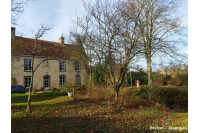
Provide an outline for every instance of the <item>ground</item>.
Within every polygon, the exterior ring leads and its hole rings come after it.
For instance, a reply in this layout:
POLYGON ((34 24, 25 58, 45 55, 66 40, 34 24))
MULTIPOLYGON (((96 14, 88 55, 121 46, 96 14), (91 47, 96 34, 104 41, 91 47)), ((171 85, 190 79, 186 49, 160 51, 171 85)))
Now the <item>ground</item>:
MULTIPOLYGON (((124 105, 120 104, 113 103, 108 100, 102 99, 90 99, 83 95, 77 96, 73 98, 65 95, 63 96, 47 96, 35 94, 32 95, 32 113, 26 115, 27 94, 11 94, 11 128, 12 132, 28 132, 32 133, 33 132, 114 132, 112 133, 121 132, 154 132, 153 128, 160 127, 164 127, 169 130, 169 126, 171 127, 188 127, 188 113, 183 111, 175 111, 171 110, 167 111, 161 111, 156 108, 150 107, 144 107, 140 106, 137 108, 131 108, 124 105), (167 125, 165 126, 166 121, 167 119, 167 125)), ((180 132, 176 130, 173 131, 171 128, 171 132, 180 132)), ((187 130, 182 130, 182 132, 187 132, 187 130)))

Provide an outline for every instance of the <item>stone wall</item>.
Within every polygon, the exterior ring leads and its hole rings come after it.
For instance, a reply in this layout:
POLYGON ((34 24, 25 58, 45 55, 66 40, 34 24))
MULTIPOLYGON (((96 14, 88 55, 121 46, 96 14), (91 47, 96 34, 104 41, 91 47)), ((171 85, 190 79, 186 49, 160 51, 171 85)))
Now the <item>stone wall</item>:
MULTIPOLYGON (((40 88, 44 87, 44 77, 45 75, 49 75, 50 77, 50 88, 60 88, 59 83, 59 76, 62 75, 66 75, 66 81, 71 80, 75 80, 75 76, 78 75, 80 75, 81 79, 81 84, 86 84, 86 78, 87 74, 84 65, 83 66, 80 62, 80 71, 75 71, 75 61, 73 60, 62 60, 65 61, 66 71, 64 72, 60 72, 59 69, 59 61, 57 60, 49 60, 47 66, 47 62, 42 63, 37 69, 34 75, 34 89, 42 89, 40 88)), ((29 56, 13 56, 12 54, 11 59, 11 77, 12 77, 16 78, 17 84, 18 85, 23 85, 24 87, 24 77, 27 76, 31 76, 31 72, 25 72, 24 69, 24 60, 27 59, 31 59, 31 57, 29 56)), ((34 68, 43 60, 46 58, 36 57, 35 56, 34 67, 34 68)))

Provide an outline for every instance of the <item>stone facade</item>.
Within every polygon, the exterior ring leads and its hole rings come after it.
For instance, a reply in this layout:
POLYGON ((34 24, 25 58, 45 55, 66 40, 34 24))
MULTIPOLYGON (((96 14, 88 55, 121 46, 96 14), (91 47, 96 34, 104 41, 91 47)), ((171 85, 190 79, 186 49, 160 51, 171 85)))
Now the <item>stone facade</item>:
MULTIPOLYGON (((48 83, 49 85, 47 90, 54 88, 60 88, 60 76, 64 76, 65 77, 64 81, 78 80, 82 84, 86 84, 86 77, 87 75, 85 67, 81 62, 79 59, 79 61, 71 56, 70 57, 68 52, 66 52, 68 47, 66 47, 65 51, 68 55, 64 56, 65 54, 61 55, 61 53, 59 57, 56 57, 56 52, 55 50, 55 55, 53 58, 52 55, 48 56, 49 53, 53 53, 55 49, 50 50, 43 54, 45 55, 36 55, 34 59, 34 68, 44 60, 47 58, 51 58, 51 60, 46 61, 40 65, 37 69, 34 74, 34 77, 33 88, 36 89, 40 90, 41 88, 45 88, 45 83, 47 78, 48 79, 48 83), (60 61, 65 62, 64 64, 65 69, 64 71, 60 71, 60 61), (79 70, 75 69, 75 62, 79 62, 79 70)), ((31 72, 25 70, 25 60, 30 60, 32 59, 31 55, 25 54, 23 54, 23 52, 13 46, 17 44, 18 43, 14 43, 14 41, 12 41, 11 48, 11 77, 13 77, 16 79, 17 85, 21 85, 25 86, 26 83, 25 78, 31 76, 31 72)), ((71 48, 69 52, 73 52, 71 48)), ((46 42, 47 45, 50 42, 46 42)), ((62 45, 64 45, 63 43, 62 41, 62 45)), ((17 38, 15 37, 16 38, 11 38, 13 39, 17 38)), ((59 53, 58 49, 57 52, 59 53)), ((45 42, 46 41, 42 42, 45 43, 45 42)), ((54 43, 57 44, 59 43, 54 43)))

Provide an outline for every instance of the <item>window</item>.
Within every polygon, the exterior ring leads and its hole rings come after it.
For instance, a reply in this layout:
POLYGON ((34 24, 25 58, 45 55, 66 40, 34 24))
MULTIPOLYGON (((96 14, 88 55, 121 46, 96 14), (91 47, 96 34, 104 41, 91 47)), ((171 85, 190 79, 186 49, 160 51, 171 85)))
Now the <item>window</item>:
POLYGON ((75 71, 80 71, 79 62, 75 62, 75 71))
POLYGON ((26 76, 28 77, 24 77, 24 86, 26 89, 30 88, 31 78, 31 76, 26 76))
POLYGON ((66 80, 66 76, 64 75, 60 75, 59 82, 60 80, 60 86, 64 84, 66 80))
POLYGON ((61 62, 60 63, 60 71, 65 71, 65 62, 63 61, 61 62))
POLYGON ((76 75, 75 77, 77 85, 78 86, 82 85, 81 84, 81 79, 80 75, 76 75))
POLYGON ((31 60, 29 59, 25 59, 24 62, 24 71, 31 71, 31 60))

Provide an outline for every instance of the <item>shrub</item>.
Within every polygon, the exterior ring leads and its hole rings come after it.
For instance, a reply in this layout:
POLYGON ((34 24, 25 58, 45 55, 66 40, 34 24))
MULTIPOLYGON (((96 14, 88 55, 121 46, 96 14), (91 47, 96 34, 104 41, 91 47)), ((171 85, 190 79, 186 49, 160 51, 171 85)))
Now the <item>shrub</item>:
POLYGON ((183 85, 187 86, 188 84, 188 74, 181 74, 179 75, 178 76, 180 80, 181 84, 182 85, 183 85))
POLYGON ((109 99, 110 97, 110 93, 108 92, 110 92, 109 88, 104 88, 92 87, 91 96, 90 98, 94 100, 103 99, 109 99))
POLYGON ((97 86, 101 85, 105 85, 105 76, 102 70, 97 67, 101 65, 99 63, 96 68, 93 70, 92 74, 92 78, 93 84, 97 86))
MULTIPOLYGON (((146 85, 148 82, 147 74, 141 70, 137 71, 139 72, 131 72, 132 82, 133 86, 134 85, 134 81, 137 80, 139 80, 140 81, 142 85, 146 85)), ((128 81, 129 86, 131 83, 130 73, 128 73, 127 75, 128 81)))
POLYGON ((53 87, 50 88, 51 91, 53 91, 57 90, 57 88, 53 86, 53 87))
POLYGON ((17 85, 17 81, 16 78, 12 77, 11 78, 11 85, 17 85))
POLYGON ((64 91, 63 91, 55 90, 57 91, 45 92, 41 93, 37 93, 38 96, 57 96, 68 95, 68 93, 64 91))
POLYGON ((172 78, 171 74, 167 75, 169 74, 161 74, 158 72, 153 72, 152 75, 152 79, 154 84, 161 85, 167 85, 169 80, 172 78))
POLYGON ((32 90, 32 93, 38 92, 37 91, 35 88, 32 90))
POLYGON ((66 81, 64 85, 61 86, 61 90, 63 91, 70 92, 74 91, 72 90, 77 87, 77 83, 76 82, 72 80, 67 80, 69 81, 66 81))
POLYGON ((154 103, 164 104, 171 109, 188 109, 188 89, 186 88, 163 87, 155 86, 148 86, 144 87, 140 87, 140 90, 134 95, 139 96, 143 99, 147 99, 145 100, 156 102, 154 103))
POLYGON ((187 86, 188 86, 188 74, 178 74, 176 75, 168 81, 168 84, 173 85, 180 86, 184 86, 182 85, 187 86))
POLYGON ((81 94, 83 94, 83 95, 87 93, 87 86, 84 84, 78 87, 76 87, 76 91, 81 94))

